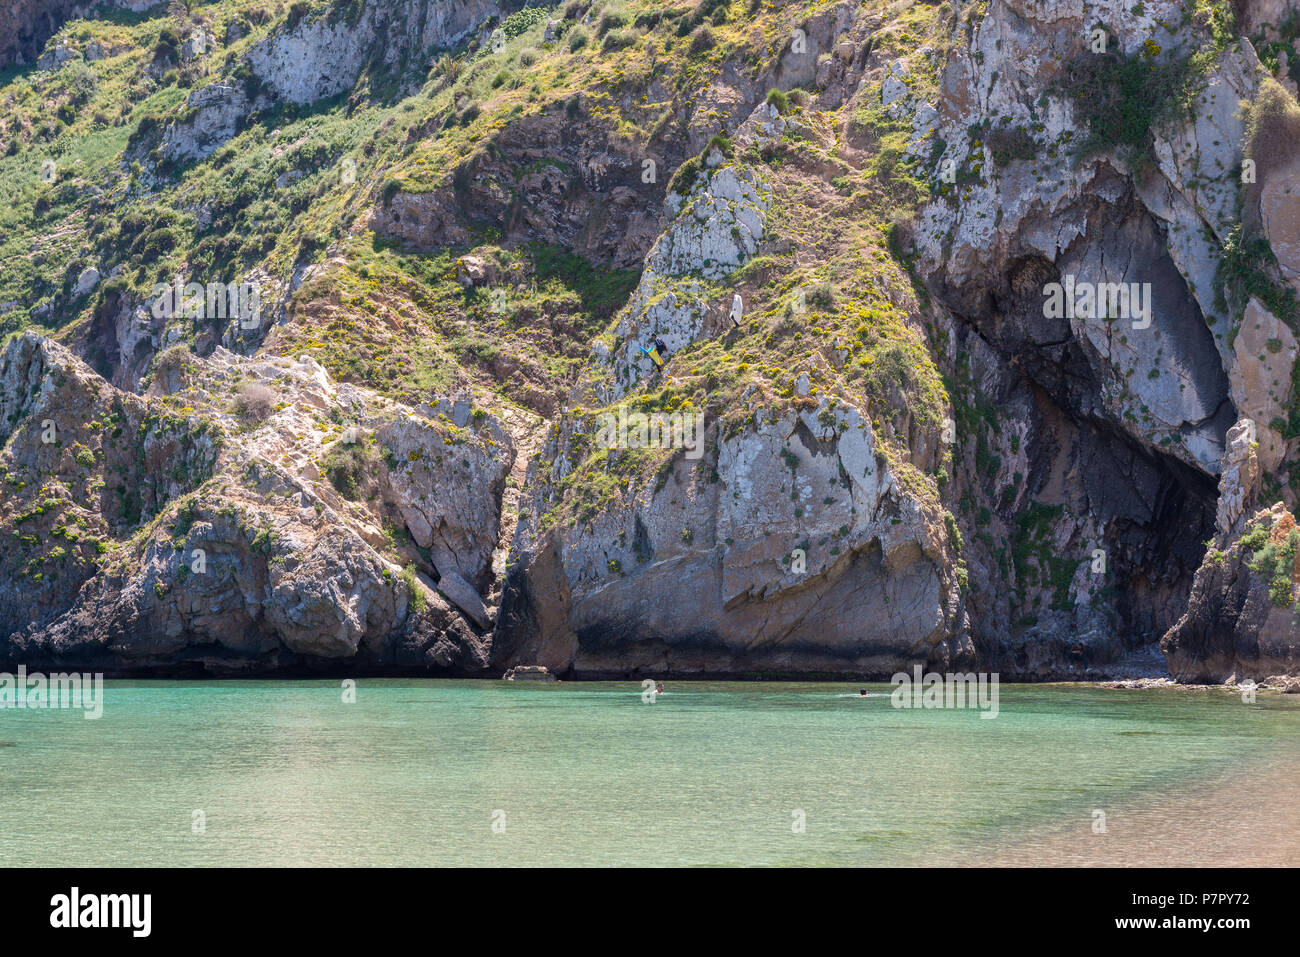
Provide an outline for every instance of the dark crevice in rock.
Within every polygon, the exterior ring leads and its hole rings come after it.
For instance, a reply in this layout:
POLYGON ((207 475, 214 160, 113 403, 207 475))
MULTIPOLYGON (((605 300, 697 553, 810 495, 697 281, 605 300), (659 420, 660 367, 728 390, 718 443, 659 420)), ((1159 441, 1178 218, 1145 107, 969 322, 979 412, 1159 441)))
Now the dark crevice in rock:
MULTIPOLYGON (((1073 677, 1159 638, 1181 615, 1215 521, 1217 453, 1236 415, 1214 338, 1163 244, 1163 235, 1144 208, 1130 200, 1130 205, 1093 218, 1098 225, 1053 263, 1039 256, 1024 256, 1010 263, 1004 283, 981 293, 969 287, 948 298, 977 306, 959 319, 958 341, 992 356, 994 394, 975 397, 997 411, 1000 426, 1024 424, 1028 464, 1024 478, 1025 496, 1014 504, 997 500, 992 489, 980 490, 1012 539, 985 551, 977 541, 974 555, 1005 572, 1006 559, 995 552, 1016 550, 1031 508, 1064 508, 1079 527, 1068 535, 1065 590, 1071 563, 1085 562, 1094 546, 1106 551, 1106 583, 1090 600, 1096 616, 1056 599, 1050 607, 1023 608, 1007 595, 1000 573, 976 577, 970 600, 972 636, 981 654, 1026 678, 1073 677), (1070 273, 1090 282, 1149 282, 1155 303, 1149 327, 1111 336, 1140 337, 1131 369, 1176 364, 1191 399, 1179 406, 1181 392, 1147 394, 1153 405, 1163 397, 1175 412, 1190 410, 1184 418, 1173 418, 1164 438, 1130 421, 1146 403, 1116 404, 1113 399, 1125 358, 1100 352, 1098 331, 1044 312, 1044 289, 1070 273), (1199 440, 1198 454, 1176 445, 1178 435, 1199 440), (1114 263, 1124 263, 1124 273, 1109 275, 1114 263)), ((959 493, 982 479, 959 476, 959 493)))
POLYGON ((88 5, 81 0, 6 0, 4 12, 0 12, 0 69, 23 63, 30 64, 36 61, 49 38, 58 32, 77 7, 88 5))

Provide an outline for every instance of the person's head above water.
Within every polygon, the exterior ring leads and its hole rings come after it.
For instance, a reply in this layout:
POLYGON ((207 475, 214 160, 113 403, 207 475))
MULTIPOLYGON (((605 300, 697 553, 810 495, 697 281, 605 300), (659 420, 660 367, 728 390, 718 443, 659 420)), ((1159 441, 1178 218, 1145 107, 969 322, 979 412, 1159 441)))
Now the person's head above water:
POLYGON ((865 697, 868 693, 866 689, 860 689, 859 696, 865 697))

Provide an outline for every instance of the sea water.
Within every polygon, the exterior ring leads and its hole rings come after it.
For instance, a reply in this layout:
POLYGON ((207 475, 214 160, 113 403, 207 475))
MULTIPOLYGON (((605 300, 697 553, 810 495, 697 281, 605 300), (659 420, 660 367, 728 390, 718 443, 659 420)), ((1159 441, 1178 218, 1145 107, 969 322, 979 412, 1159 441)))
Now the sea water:
MULTIPOLYGON (((895 709, 887 685, 869 685, 873 697, 856 698, 859 685, 673 681, 665 694, 648 701, 639 682, 529 684, 495 681, 362 679, 350 704, 340 681, 105 681, 103 717, 88 722, 79 711, 0 710, 0 865, 905 865, 988 862, 1040 840, 1033 862, 1052 863, 1052 834, 1065 834, 1100 862, 1155 865, 1205 835, 1128 834, 1114 823, 1226 779, 1300 778, 1300 697, 1260 694, 1252 704, 1230 691, 1113 690, 1081 685, 1001 686, 998 717, 981 720, 980 710, 895 709)), ((1297 840, 1263 818, 1251 833, 1263 842, 1297 840)))

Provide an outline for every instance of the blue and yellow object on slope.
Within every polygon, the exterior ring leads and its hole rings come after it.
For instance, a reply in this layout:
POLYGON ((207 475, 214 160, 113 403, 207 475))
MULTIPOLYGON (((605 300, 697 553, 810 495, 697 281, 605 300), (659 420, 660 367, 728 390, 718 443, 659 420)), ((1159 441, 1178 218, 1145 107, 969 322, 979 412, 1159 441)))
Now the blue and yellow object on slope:
POLYGON ((650 357, 658 369, 663 367, 663 359, 656 348, 647 349, 645 346, 640 346, 640 351, 650 357))

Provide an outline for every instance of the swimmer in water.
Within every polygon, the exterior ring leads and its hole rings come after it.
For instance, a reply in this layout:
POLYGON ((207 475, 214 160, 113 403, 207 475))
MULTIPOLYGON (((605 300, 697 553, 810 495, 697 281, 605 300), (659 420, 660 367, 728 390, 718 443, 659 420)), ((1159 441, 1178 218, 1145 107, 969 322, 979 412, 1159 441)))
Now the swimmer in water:
POLYGON ((665 693, 664 690, 664 684, 658 681, 656 689, 656 694, 661 694, 665 693))
POLYGON ((860 689, 859 696, 864 698, 868 696, 868 691, 865 689, 860 689))

